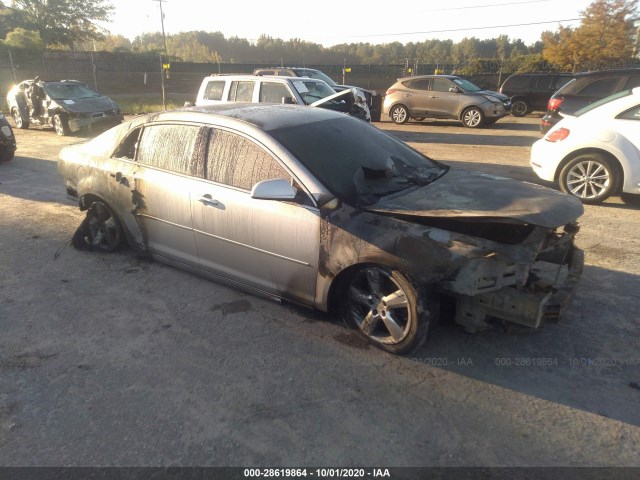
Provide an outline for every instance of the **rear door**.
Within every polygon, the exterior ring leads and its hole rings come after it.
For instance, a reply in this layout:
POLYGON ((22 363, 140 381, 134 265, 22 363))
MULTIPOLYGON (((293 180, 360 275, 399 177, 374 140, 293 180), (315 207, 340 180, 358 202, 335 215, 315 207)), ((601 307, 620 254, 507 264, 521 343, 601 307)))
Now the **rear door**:
POLYGON ((205 131, 200 125, 178 124, 160 124, 145 127, 142 132, 136 155, 138 167, 134 177, 135 183, 132 187, 134 214, 141 226, 148 252, 182 263, 194 266, 198 265, 198 257, 193 230, 191 210, 191 201, 192 191, 197 189, 202 162, 198 162, 195 157, 196 145, 205 131))
POLYGON ((310 305, 314 303, 319 253, 320 223, 319 211, 308 196, 301 191, 294 201, 259 200, 251 198, 251 188, 259 181, 283 177, 296 185, 292 175, 270 151, 254 140, 237 132, 213 128, 209 133, 205 177, 198 185, 197 192, 191 199, 196 244, 201 268, 235 282, 263 291, 310 305))

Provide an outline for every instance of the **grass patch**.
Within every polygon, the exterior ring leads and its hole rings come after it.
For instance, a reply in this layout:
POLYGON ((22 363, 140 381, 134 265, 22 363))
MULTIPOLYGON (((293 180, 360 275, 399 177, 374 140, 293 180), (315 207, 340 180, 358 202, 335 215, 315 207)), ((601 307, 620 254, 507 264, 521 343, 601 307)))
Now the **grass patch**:
MULTIPOLYGON (((154 96, 136 95, 128 94, 124 95, 120 94, 107 95, 119 105, 122 112, 127 115, 133 115, 160 112, 164 110, 161 96, 154 96)), ((183 107, 185 102, 194 100, 193 96, 179 95, 174 95, 166 98, 166 110, 171 110, 183 107)))

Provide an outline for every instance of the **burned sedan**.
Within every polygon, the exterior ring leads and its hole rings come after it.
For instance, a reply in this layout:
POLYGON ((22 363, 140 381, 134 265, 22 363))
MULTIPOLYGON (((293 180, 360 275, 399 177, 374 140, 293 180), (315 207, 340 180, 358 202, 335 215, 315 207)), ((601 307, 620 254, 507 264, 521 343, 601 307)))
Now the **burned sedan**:
POLYGON ((225 104, 137 117, 84 144, 63 148, 57 170, 65 178, 67 193, 89 212, 74 238, 76 246, 112 251, 125 241, 156 259, 259 294, 343 315, 372 344, 391 353, 407 353, 425 340, 429 324, 437 319, 440 300, 455 304, 455 320, 469 331, 483 330, 493 318, 535 329, 561 316, 572 296, 583 266, 582 253, 574 245, 578 217, 584 212, 579 201, 555 190, 479 173, 454 170, 428 158, 372 125, 336 112, 290 105, 225 104))
POLYGON ((58 135, 68 135, 82 129, 105 130, 122 122, 123 117, 119 107, 113 100, 99 93, 85 84, 76 80, 48 81, 41 80, 37 77, 32 80, 26 80, 13 87, 7 95, 7 101, 17 129, 27 129, 31 124, 47 127, 52 127, 58 135))

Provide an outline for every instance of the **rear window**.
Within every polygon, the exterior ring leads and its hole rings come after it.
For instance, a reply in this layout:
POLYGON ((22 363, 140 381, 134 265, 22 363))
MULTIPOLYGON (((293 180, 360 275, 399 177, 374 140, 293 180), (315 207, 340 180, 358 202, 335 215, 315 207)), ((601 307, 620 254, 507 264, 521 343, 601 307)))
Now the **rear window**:
POLYGON ((580 116, 598 107, 606 104, 610 102, 618 99, 632 94, 632 90, 625 90, 606 97, 590 104, 575 112, 574 116, 580 116))
POLYGON ((578 92, 579 95, 584 96, 601 97, 605 97, 613 93, 615 88, 620 81, 620 77, 610 77, 593 81, 588 85, 578 92))

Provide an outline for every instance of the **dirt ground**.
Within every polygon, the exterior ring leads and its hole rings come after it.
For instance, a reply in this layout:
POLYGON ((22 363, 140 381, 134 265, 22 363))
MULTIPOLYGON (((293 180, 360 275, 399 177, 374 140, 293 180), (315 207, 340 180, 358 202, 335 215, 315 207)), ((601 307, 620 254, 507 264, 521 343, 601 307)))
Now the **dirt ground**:
MULTIPOLYGON (((586 206, 577 243, 586 251, 586 269, 575 300, 563 321, 532 335, 515 335, 497 330, 471 337, 446 321, 433 327, 425 347, 410 357, 395 357, 364 345, 342 323, 323 314, 254 297, 164 265, 146 261, 127 249, 111 254, 75 251, 68 242, 84 215, 65 196, 63 180, 56 174, 56 157, 62 146, 84 140, 35 128, 16 132, 19 151, 13 161, 0 165, 0 465, 7 466, 519 466, 640 466, 640 242, 640 209, 615 198, 600 206, 586 206)), ((475 131, 445 122, 426 122, 397 126, 387 121, 376 124, 432 157, 458 168, 475 169, 537 183, 528 166, 530 146, 539 136, 536 117, 504 118, 492 127, 475 131)))

